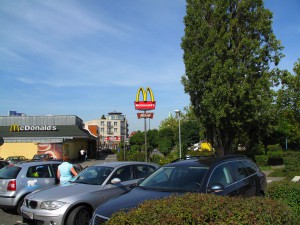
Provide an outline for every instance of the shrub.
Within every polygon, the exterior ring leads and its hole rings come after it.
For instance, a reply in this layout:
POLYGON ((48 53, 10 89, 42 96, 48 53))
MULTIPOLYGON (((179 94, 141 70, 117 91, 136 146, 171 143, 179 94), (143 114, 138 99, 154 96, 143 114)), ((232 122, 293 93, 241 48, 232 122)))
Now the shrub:
POLYGON ((276 145, 269 145, 267 146, 268 152, 271 151, 282 151, 282 147, 278 144, 274 144, 276 145))
POLYGON ((189 151, 188 150, 187 155, 192 156, 212 156, 214 155, 214 151, 189 151))
POLYGON ((260 198, 256 197, 247 199, 235 197, 223 197, 215 195, 189 193, 181 196, 173 196, 159 200, 152 200, 144 202, 137 208, 132 210, 127 213, 123 212, 119 212, 113 215, 107 224, 129 225, 132 224, 150 225, 165 224, 179 225, 184 224, 208 224, 212 225, 221 224, 234 224, 261 225, 270 224, 274 225, 291 224, 296 224, 292 212, 288 206, 280 202, 266 198, 260 198))
POLYGON ((273 182, 268 185, 266 195, 270 198, 277 200, 288 205, 298 217, 298 221, 300 221, 300 183, 298 182, 284 181, 276 181, 278 182, 273 182))
POLYGON ((300 158, 300 152, 293 152, 289 151, 284 153, 283 161, 284 165, 284 172, 291 172, 300 171, 300 162, 299 164, 300 158))
POLYGON ((255 161, 258 166, 267 166, 268 164, 268 156, 266 155, 256 155, 254 158, 255 161))
POLYGON ((260 155, 264 155, 265 153, 265 149, 264 145, 260 142, 259 143, 253 146, 252 147, 250 151, 252 154, 260 155))
POLYGON ((267 154, 269 157, 269 159, 282 159, 283 155, 283 151, 282 150, 280 151, 268 151, 267 154))

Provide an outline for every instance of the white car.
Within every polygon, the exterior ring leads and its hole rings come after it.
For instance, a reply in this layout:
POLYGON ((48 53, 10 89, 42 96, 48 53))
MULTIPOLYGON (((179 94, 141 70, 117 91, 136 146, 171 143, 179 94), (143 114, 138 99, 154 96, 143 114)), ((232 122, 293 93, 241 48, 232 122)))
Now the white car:
POLYGON ((154 172, 159 166, 153 163, 139 162, 111 162, 88 167, 82 171, 67 184, 34 192, 26 196, 23 205, 21 209, 23 221, 29 224, 44 224, 67 225, 83 225, 88 223, 92 216, 93 211, 97 208, 98 205, 112 198, 120 195, 135 187, 138 181, 154 172))

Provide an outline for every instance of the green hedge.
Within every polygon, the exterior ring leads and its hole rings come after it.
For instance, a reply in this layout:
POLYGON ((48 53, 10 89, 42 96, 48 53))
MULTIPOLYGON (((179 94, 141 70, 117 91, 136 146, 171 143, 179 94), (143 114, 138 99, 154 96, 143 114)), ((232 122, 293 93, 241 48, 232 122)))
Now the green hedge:
POLYGON ((295 172, 300 171, 300 151, 287 151, 289 152, 284 152, 283 160, 284 166, 284 171, 287 172, 295 172))
POLYGON ((255 163, 259 166, 266 166, 268 165, 268 161, 269 157, 266 155, 255 155, 254 157, 255 163))
POLYGON ((191 224, 205 224, 209 225, 226 224, 237 224, 241 225, 245 224, 250 225, 267 225, 265 224, 280 225, 284 224, 289 225, 294 225, 296 222, 292 212, 288 206, 280 202, 271 199, 255 197, 251 198, 223 197, 214 195, 189 193, 181 196, 173 196, 164 199, 147 201, 142 204, 138 208, 134 209, 127 213, 121 212, 114 214, 107 224, 130 225, 151 225, 170 224, 174 225, 191 224))
POLYGON ((266 195, 270 198, 271 198, 284 203, 288 205, 298 217, 298 221, 300 221, 300 182, 284 181, 279 181, 275 182, 271 182, 269 185, 268 183, 267 191, 266 195))

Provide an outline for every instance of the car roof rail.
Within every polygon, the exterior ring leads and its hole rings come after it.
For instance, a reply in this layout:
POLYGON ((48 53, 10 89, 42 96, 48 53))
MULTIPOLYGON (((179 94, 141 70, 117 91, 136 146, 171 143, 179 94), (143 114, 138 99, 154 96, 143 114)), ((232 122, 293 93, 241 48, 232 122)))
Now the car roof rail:
POLYGON ((176 160, 171 161, 171 163, 183 160, 194 159, 198 159, 202 158, 205 159, 215 157, 215 155, 205 156, 191 156, 187 155, 187 156, 180 158, 174 159, 176 160))
POLYGON ((232 154, 234 155, 229 155, 221 156, 218 158, 218 162, 220 160, 230 159, 237 158, 247 158, 247 156, 240 154, 232 154))

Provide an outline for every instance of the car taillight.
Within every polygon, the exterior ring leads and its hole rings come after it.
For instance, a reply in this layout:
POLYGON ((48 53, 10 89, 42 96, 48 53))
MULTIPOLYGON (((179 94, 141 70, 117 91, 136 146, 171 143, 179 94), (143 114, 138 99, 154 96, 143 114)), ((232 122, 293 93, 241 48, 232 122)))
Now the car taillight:
POLYGON ((9 182, 7 187, 7 191, 16 191, 16 180, 13 180, 9 182))

